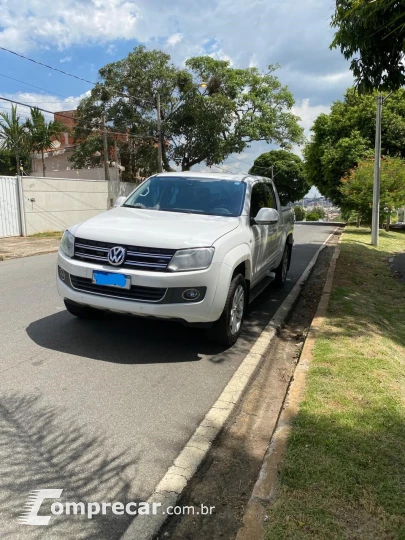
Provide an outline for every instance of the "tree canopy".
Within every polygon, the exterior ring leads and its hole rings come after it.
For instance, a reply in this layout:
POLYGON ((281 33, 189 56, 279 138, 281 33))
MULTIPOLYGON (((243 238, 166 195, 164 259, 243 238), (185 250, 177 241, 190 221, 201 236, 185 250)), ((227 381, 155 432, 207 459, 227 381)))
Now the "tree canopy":
POLYGON ((360 93, 371 92, 375 89, 384 90, 396 90, 405 84, 405 66, 403 62, 405 47, 405 12, 403 0, 336 0, 335 12, 332 18, 332 27, 337 28, 331 47, 335 48, 339 47, 345 58, 351 61, 350 67, 355 77, 356 85, 360 93))
MULTIPOLYGON (((309 183, 316 186, 321 192, 336 204, 342 204, 342 193, 340 189, 340 180, 348 170, 352 168, 364 157, 373 155, 375 143, 375 118, 376 104, 375 95, 359 95, 355 89, 347 89, 343 101, 337 101, 333 103, 329 114, 322 114, 316 119, 312 128, 312 138, 306 145, 304 149, 305 165, 309 183)), ((382 153, 393 156, 398 155, 405 155, 405 90, 401 89, 393 94, 385 101, 382 118, 382 153)))
MULTIPOLYGON (((340 190, 344 197, 343 211, 352 210, 357 212, 363 220, 371 221, 371 216, 373 196, 374 159, 370 158, 359 162, 357 166, 349 171, 342 179, 340 190)), ((405 161, 397 157, 383 157, 381 164, 380 216, 389 216, 393 209, 397 209, 405 204, 405 161)))
POLYGON ((272 169, 274 173, 274 180, 280 199, 282 205, 301 200, 311 187, 308 183, 304 169, 304 165, 300 157, 292 153, 285 150, 273 150, 260 155, 254 162, 248 173, 272 178, 272 169))
POLYGON ((139 45, 122 60, 106 65, 99 71, 100 81, 93 89, 90 96, 84 99, 78 108, 78 123, 75 134, 79 144, 71 159, 79 166, 92 165, 102 152, 101 139, 95 151, 95 142, 86 150, 86 138, 90 135, 98 136, 101 116, 106 115, 110 141, 114 139, 114 130, 122 133, 117 136, 122 163, 127 168, 136 168, 146 175, 156 171, 156 143, 157 139, 156 104, 156 93, 160 94, 162 124, 162 137, 165 142, 163 150, 163 166, 166 171, 171 170, 170 162, 174 162, 187 171, 200 162, 208 166, 221 163, 232 153, 241 152, 254 141, 274 142, 284 148, 303 142, 303 130, 298 124, 298 118, 290 111, 295 101, 288 88, 282 85, 274 73, 278 66, 269 66, 267 73, 261 73, 257 68, 235 69, 227 62, 203 56, 188 59, 183 70, 172 64, 168 54, 158 50, 150 51, 139 45), (204 90, 199 86, 202 82, 206 83, 204 90), (136 154, 137 164, 131 164, 136 154), (123 134, 128 134, 127 142, 123 134))
POLYGON ((27 135, 29 142, 30 149, 42 155, 43 176, 46 177, 46 168, 44 156, 44 152, 48 149, 51 148, 54 141, 58 136, 66 130, 66 126, 55 120, 47 122, 43 114, 37 107, 30 108, 30 117, 26 122, 25 126, 27 131, 27 135))
POLYGON ((12 105, 10 113, 6 112, 0 112, 0 148, 7 151, 12 152, 15 157, 16 163, 15 172, 19 175, 20 157, 27 152, 27 146, 28 148, 25 124, 21 122, 20 118, 18 115, 16 106, 12 105))

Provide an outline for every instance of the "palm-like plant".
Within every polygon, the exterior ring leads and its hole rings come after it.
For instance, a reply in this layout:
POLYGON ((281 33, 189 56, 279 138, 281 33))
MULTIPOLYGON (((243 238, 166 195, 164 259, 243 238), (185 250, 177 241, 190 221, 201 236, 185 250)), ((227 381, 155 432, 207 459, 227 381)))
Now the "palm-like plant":
POLYGON ((66 126, 57 121, 46 122, 45 118, 41 111, 37 107, 31 108, 31 118, 26 121, 26 127, 28 131, 31 149, 41 154, 43 170, 43 176, 46 177, 46 170, 44 154, 47 149, 52 148, 52 144, 59 135, 67 130, 66 126))
POLYGON ((0 147, 13 152, 16 159, 16 168, 17 174, 19 174, 20 160, 21 155, 27 147, 27 134, 25 124, 20 123, 20 118, 17 114, 17 107, 12 104, 11 113, 3 112, 0 113, 0 147))

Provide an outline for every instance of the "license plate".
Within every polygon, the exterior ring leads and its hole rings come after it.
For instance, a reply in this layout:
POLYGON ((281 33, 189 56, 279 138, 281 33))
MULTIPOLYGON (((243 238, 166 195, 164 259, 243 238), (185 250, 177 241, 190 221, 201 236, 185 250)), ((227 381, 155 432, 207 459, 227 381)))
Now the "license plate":
POLYGON ((104 272, 100 271, 93 271, 93 277, 92 282, 97 285, 114 287, 126 289, 130 289, 131 285, 131 280, 130 276, 125 275, 117 273, 104 272))

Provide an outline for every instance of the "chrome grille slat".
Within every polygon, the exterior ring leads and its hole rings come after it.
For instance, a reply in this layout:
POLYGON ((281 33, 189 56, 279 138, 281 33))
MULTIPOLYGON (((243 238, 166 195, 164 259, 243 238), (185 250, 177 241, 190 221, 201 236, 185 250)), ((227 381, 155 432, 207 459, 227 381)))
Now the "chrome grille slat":
POLYGON ((143 247, 139 246, 131 246, 119 243, 113 244, 113 243, 75 238, 75 251, 74 258, 84 261, 89 261, 106 265, 110 265, 107 255, 111 248, 117 246, 123 246, 126 250, 125 262, 118 268, 126 268, 137 269, 145 271, 167 271, 167 268, 176 250, 143 247))
POLYGON ((75 252, 75 255, 82 257, 91 259, 107 261, 107 257, 95 256, 97 255, 84 254, 79 252, 75 252))
POLYGON ((155 267, 161 268, 165 268, 168 266, 165 264, 153 263, 149 263, 133 261, 126 261, 127 266, 128 265, 135 266, 155 267))
POLYGON ((172 255, 165 255, 153 254, 138 252, 127 251, 127 255, 144 257, 157 258, 171 259, 172 257, 172 255))
POLYGON ((90 246, 78 243, 76 243, 75 246, 78 247, 87 249, 91 250, 102 251, 108 252, 109 250, 109 248, 97 247, 90 246))

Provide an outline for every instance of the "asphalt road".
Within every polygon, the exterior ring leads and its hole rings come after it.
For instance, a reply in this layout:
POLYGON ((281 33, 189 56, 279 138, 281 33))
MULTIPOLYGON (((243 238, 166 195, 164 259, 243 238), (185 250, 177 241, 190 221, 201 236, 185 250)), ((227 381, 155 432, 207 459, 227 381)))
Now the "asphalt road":
POLYGON ((0 524, 1 538, 91 538, 115 540, 126 527, 130 517, 112 516, 90 520, 83 516, 63 516, 52 519, 48 527, 23 526, 16 521, 31 490, 47 488, 63 489, 62 502, 146 500, 237 368, 254 340, 293 286, 319 247, 335 227, 327 225, 297 225, 289 281, 282 292, 270 286, 252 303, 242 339, 229 351, 207 342, 202 332, 173 324, 112 315, 101 321, 79 321, 67 313, 55 287, 56 254, 0 262, 0 524))

